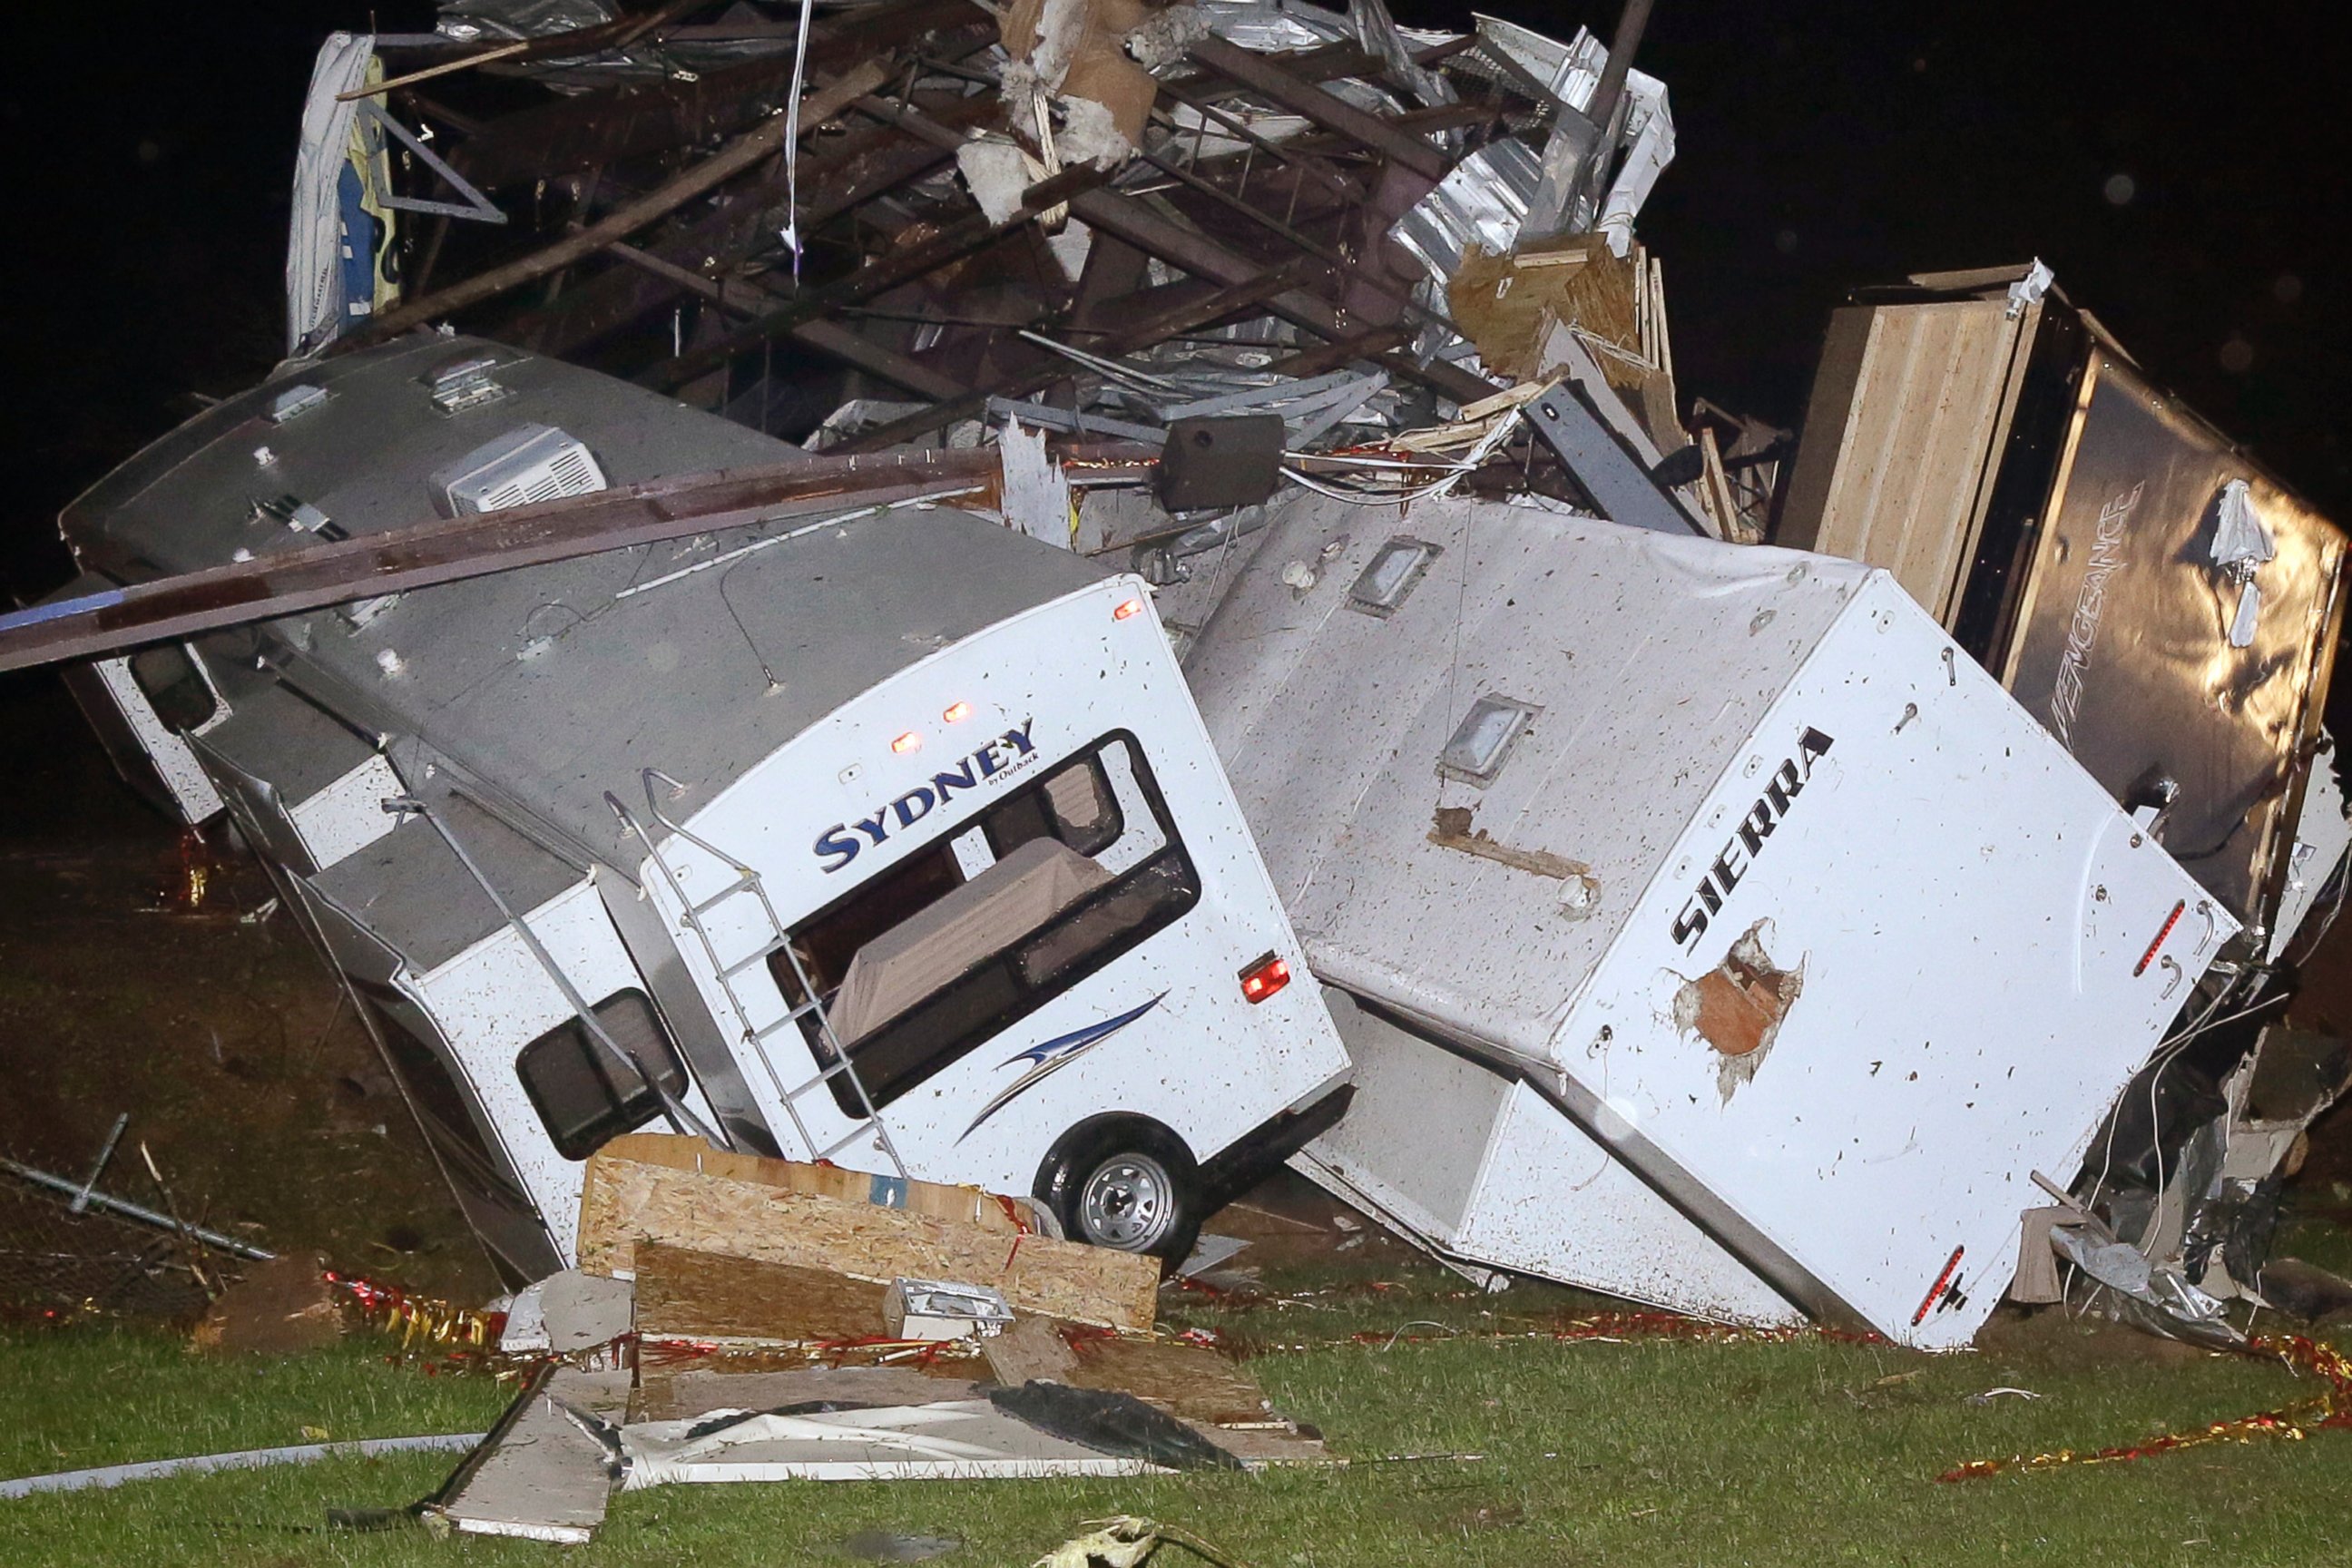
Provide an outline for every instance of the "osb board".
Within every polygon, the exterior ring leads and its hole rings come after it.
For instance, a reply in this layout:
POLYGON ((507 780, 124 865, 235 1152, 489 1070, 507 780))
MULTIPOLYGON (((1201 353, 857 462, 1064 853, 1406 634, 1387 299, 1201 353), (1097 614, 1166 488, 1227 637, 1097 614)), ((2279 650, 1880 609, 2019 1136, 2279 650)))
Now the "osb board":
POLYGON ((979 1188, 898 1179, 836 1167, 740 1154, 715 1149, 699 1139, 667 1134, 631 1134, 611 1141, 589 1162, 592 1175, 597 1160, 606 1158, 705 1173, 849 1202, 861 1202, 969 1223, 1007 1236, 1019 1233, 1019 1224, 1003 1201, 979 1188))
POLYGON ((982 1342, 987 1363, 998 1381, 1010 1385, 1041 1378, 1081 1388, 1129 1393, 1185 1419, 1211 1423, 1262 1424, 1274 1419, 1261 1386, 1237 1363, 1203 1346, 1169 1341, 1108 1337, 1034 1316, 1024 1316, 1004 1331, 982 1342))
POLYGON ((1232 1423, 1264 1423, 1272 1418, 1265 1394, 1253 1376, 1235 1363, 1205 1347, 1172 1342, 1078 1337, 1074 1344, 1079 1366, 1068 1381, 1082 1387, 1126 1392, 1160 1405, 1180 1417, 1222 1426, 1232 1423))
MULTIPOLYGON (((1489 257, 1473 245, 1448 285, 1448 300, 1454 319, 1475 344, 1488 368, 1522 379, 1538 375, 1539 349, 1554 323, 1572 324, 1629 354, 1640 353, 1633 264, 1611 255, 1603 237, 1592 234, 1489 257)), ((1611 384, 1637 389, 1644 371, 1607 353, 1596 354, 1611 384)))
POLYGON ((578 1267, 590 1273, 634 1274, 635 1246, 640 1237, 695 1250, 824 1269, 882 1284, 901 1277, 992 1286, 1016 1309, 1121 1329, 1149 1329, 1154 1319, 1160 1269, 1156 1259, 1034 1236, 1007 1236, 971 1224, 901 1209, 844 1202, 771 1185, 624 1159, 607 1149, 589 1161, 582 1203, 578 1267))
POLYGON ((767 1410, 821 1401, 883 1406, 919 1405, 971 1398, 981 1385, 970 1377, 893 1367, 886 1368, 814 1368, 767 1373, 718 1373, 701 1369, 668 1373, 640 1369, 640 1384, 628 1406, 631 1423, 693 1418, 724 1409, 767 1410))
POLYGON ((881 1333, 887 1285, 852 1279, 831 1271, 642 1242, 635 1248, 636 1328, 642 1337, 768 1342, 854 1340, 881 1333))
POLYGON ((986 1364, 996 1382, 1012 1387, 1039 1379, 1069 1383, 1079 1367, 1076 1354, 1063 1336, 1064 1326, 1050 1319, 1024 1313, 998 1334, 983 1339, 982 1347, 986 1364))

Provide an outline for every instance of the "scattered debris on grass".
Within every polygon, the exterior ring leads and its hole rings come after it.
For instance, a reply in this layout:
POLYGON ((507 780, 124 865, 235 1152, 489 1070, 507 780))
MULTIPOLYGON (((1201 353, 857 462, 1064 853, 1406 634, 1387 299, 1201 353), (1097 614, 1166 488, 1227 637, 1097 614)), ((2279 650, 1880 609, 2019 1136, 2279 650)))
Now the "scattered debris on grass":
POLYGON ((1988 1477, 2010 1470, 2043 1470, 2073 1466, 2135 1461, 2215 1443, 2248 1443, 2269 1439, 2298 1441, 2320 1430, 2352 1428, 2352 1360, 2330 1346, 2297 1336, 2255 1336, 2245 1341, 2244 1354, 2275 1359, 2296 1375, 2312 1373, 2326 1381, 2326 1392, 2305 1400, 2247 1416, 2216 1421, 2191 1431, 2169 1434, 2140 1443, 2116 1446, 2084 1452, 2066 1447, 2035 1454, 1968 1461, 1937 1477, 1939 1481, 1951 1482, 1988 1477))
POLYGON ((1088 1533, 1069 1540, 1040 1558, 1034 1568, 1137 1568, 1163 1543, 1175 1544, 1220 1568, 1249 1568, 1248 1564, 1190 1531, 1139 1516, 1121 1516, 1086 1522, 1094 1527, 1088 1533))

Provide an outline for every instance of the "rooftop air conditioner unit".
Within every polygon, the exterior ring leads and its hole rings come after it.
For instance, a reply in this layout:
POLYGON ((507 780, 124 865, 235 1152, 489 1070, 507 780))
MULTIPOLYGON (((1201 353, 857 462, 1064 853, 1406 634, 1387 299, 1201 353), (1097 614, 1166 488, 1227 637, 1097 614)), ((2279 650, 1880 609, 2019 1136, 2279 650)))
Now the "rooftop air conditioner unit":
POLYGON ((529 423, 499 437, 431 476, 436 509, 447 517, 490 511, 604 490, 609 482, 585 445, 557 428, 529 423))

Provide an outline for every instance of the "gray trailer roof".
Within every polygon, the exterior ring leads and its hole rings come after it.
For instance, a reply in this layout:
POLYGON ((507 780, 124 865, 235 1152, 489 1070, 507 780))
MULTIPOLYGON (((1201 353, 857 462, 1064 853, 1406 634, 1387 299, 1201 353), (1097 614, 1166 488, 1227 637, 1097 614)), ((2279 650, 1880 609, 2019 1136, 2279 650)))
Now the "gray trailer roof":
MULTIPOLYGON (((801 731, 885 677, 996 622, 1098 580, 1099 568, 965 512, 907 509, 825 527, 625 597, 623 592, 808 521, 746 528, 414 591, 362 627, 327 610, 210 637, 200 644, 215 665, 266 655, 290 682, 361 730, 384 736, 404 773, 430 760, 468 775, 484 795, 537 818, 587 853, 625 865, 635 859, 603 795, 637 802, 639 771, 656 767, 686 784, 690 810, 801 731)), ((255 511, 257 501, 290 494, 353 535, 401 528, 434 514, 429 476, 521 424, 551 425, 583 442, 613 484, 793 459, 798 448, 599 374, 479 341, 421 336, 287 374, 200 416, 131 459, 66 509, 61 527, 88 564, 128 581, 204 567, 307 542, 307 536, 255 511), (434 406, 425 380, 435 366, 488 353, 507 396, 451 415, 434 406), (329 398, 280 426, 267 418, 275 397, 297 384, 324 388, 329 398)))

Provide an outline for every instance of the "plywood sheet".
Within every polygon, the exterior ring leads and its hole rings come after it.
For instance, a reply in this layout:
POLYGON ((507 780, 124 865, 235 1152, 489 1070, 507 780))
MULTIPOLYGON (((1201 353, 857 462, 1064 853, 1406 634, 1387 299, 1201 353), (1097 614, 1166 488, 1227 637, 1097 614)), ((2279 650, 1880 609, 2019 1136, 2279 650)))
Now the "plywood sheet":
POLYGON ((862 1202, 971 1224, 999 1234, 1018 1234, 1021 1224, 1002 1199, 979 1188, 900 1179, 834 1166, 747 1155, 715 1149, 702 1140, 675 1135, 641 1133, 624 1136, 605 1144, 597 1156, 709 1174, 849 1202, 862 1202))
POLYGON ((1207 1347, 1170 1341, 1095 1337, 1079 1337, 1074 1346, 1080 1364, 1070 1381, 1081 1387, 1124 1391, 1155 1404, 1179 1417, 1218 1426, 1265 1424, 1273 1418, 1263 1389, 1244 1367, 1207 1347))
POLYGON ((1212 1425, 1261 1426, 1276 1419, 1259 1384, 1240 1364, 1204 1346, 1174 1341, 1105 1335, 1097 1331, 1026 1315, 1004 1332, 982 1342, 983 1353, 996 1381, 1011 1386, 1039 1378, 1081 1388, 1129 1393, 1182 1418, 1212 1425))
POLYGON ((635 1247, 636 1327, 642 1336, 728 1342, 780 1342, 844 1341, 874 1336, 883 1331, 883 1300, 887 1286, 825 1270, 701 1251, 644 1241, 635 1247))
POLYGON ((607 1148, 589 1161, 583 1198, 579 1253, 583 1270, 618 1276, 635 1273, 635 1248, 641 1238, 701 1251, 831 1271, 881 1284, 899 1276, 994 1286, 1015 1309, 1122 1329, 1148 1329, 1154 1318, 1160 1266, 1151 1258, 1030 1235, 1004 1235, 979 1224, 824 1197, 753 1181, 627 1159, 607 1148))
MULTIPOLYGON (((1633 264, 1611 255, 1603 236, 1591 235, 1548 242, 1490 257, 1471 246, 1448 286, 1448 301, 1454 319, 1471 338, 1488 367, 1522 380, 1540 374, 1540 350, 1555 325, 1575 325, 1638 361, 1640 354, 1633 264)), ((1598 355, 1609 383, 1623 391, 1638 389, 1647 368, 1606 353, 1598 355)))

